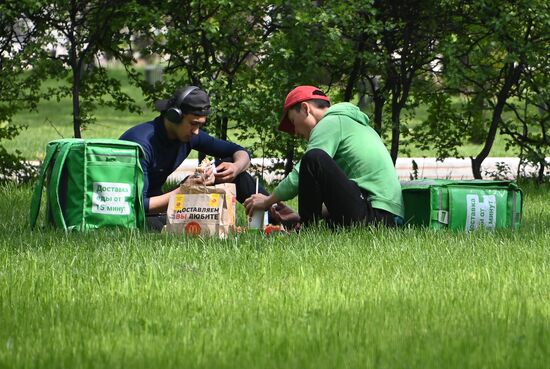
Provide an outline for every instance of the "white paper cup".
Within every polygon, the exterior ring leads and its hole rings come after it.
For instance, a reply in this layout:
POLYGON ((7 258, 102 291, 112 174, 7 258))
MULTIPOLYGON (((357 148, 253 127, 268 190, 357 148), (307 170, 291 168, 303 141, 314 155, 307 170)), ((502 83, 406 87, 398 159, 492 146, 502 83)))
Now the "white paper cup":
POLYGON ((252 217, 249 218, 249 228, 252 229, 263 229, 264 226, 267 225, 267 211, 261 210, 255 210, 253 213, 252 217))

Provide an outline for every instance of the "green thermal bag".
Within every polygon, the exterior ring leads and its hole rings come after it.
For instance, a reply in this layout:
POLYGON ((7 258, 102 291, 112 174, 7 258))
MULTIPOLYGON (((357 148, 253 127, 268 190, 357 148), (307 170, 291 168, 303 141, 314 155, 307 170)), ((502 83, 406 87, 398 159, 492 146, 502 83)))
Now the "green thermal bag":
POLYGON ((485 228, 489 229, 504 228, 518 229, 521 221, 523 200, 523 195, 521 190, 514 181, 425 179, 401 182, 403 198, 405 207, 405 224, 425 226, 434 229, 447 228, 445 229, 472 231, 479 228, 485 228))
POLYGON ((43 188, 46 187, 46 222, 54 227, 69 230, 84 230, 110 226, 117 226, 131 228, 145 228, 145 217, 143 201, 143 172, 139 160, 144 156, 143 151, 139 145, 129 141, 106 139, 63 139, 49 142, 46 149, 46 154, 32 198, 30 216, 30 226, 35 227, 40 211, 43 188))

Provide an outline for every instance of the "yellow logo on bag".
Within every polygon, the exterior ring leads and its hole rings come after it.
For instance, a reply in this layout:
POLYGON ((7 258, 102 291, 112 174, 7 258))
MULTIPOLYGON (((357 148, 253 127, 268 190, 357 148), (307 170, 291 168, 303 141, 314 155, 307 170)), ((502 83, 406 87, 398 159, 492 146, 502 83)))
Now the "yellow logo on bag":
POLYGON ((220 203, 220 194, 211 194, 210 197, 209 203, 209 207, 218 207, 220 203))
POLYGON ((176 211, 182 210, 184 206, 184 194, 177 194, 175 199, 175 203, 174 208, 176 211))

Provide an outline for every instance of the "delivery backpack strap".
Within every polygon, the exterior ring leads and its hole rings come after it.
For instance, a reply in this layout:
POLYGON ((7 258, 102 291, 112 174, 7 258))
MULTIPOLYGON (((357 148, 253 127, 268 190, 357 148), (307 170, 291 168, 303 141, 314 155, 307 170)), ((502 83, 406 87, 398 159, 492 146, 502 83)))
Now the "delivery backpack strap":
POLYGON ((50 182, 48 197, 50 201, 50 208, 54 223, 58 226, 66 230, 67 228, 60 202, 59 193, 59 187, 63 169, 67 156, 74 142, 62 142, 60 146, 59 153, 53 166, 50 182))
POLYGON ((145 155, 142 148, 139 145, 136 149, 137 156, 136 165, 136 173, 135 177, 136 193, 135 199, 136 207, 135 211, 137 228, 140 229, 145 229, 146 219, 144 210, 143 191, 144 183, 143 174, 143 170, 141 166, 141 158, 145 155))
POLYGON ((39 177, 34 189, 32 198, 31 202, 30 219, 30 223, 31 229, 35 227, 39 213, 41 205, 42 193, 46 176, 50 167, 53 158, 57 152, 59 148, 59 142, 54 144, 50 144, 47 148, 46 155, 43 163, 41 168, 39 177))

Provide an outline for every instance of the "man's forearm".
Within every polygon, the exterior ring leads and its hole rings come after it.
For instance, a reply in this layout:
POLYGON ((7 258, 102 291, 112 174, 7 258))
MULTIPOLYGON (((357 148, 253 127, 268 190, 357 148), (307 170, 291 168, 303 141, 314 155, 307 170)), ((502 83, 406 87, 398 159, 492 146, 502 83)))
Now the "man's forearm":
POLYGON ((150 197, 149 202, 149 207, 147 213, 150 214, 163 213, 167 211, 169 201, 172 194, 178 193, 179 187, 172 191, 158 196, 150 197))
POLYGON ((238 174, 239 174, 245 171, 249 168, 250 164, 250 158, 247 152, 242 150, 239 150, 233 154, 233 163, 237 166, 238 174))
POLYGON ((272 194, 268 196, 265 201, 265 208, 266 210, 270 208, 271 206, 279 201, 275 195, 273 194, 272 194))

